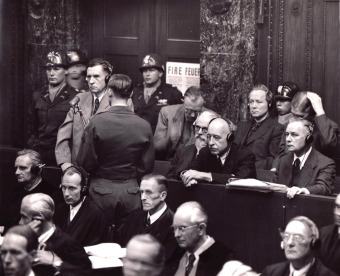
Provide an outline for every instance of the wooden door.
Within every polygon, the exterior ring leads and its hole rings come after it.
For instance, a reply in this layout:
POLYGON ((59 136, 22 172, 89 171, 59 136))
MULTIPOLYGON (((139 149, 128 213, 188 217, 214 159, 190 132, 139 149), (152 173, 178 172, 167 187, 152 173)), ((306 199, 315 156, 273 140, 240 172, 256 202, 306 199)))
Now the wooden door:
POLYGON ((164 64, 168 61, 189 62, 194 62, 199 63, 199 47, 200 33, 199 29, 200 9, 200 1, 194 0, 97 0, 91 2, 91 43, 90 58, 98 57, 102 57, 108 60, 113 66, 114 73, 120 73, 128 75, 132 78, 134 85, 142 82, 142 76, 138 70, 144 56, 149 53, 157 53, 162 57, 164 64))
POLYGON ((264 24, 258 23, 259 35, 258 81, 265 84, 269 85, 274 93, 277 86, 283 82, 288 80, 296 82, 302 90, 312 91, 317 93, 321 96, 326 114, 333 120, 339 124, 340 122, 340 97, 339 54, 340 41, 339 36, 339 0, 263 0, 263 9, 259 9, 265 16, 264 24))

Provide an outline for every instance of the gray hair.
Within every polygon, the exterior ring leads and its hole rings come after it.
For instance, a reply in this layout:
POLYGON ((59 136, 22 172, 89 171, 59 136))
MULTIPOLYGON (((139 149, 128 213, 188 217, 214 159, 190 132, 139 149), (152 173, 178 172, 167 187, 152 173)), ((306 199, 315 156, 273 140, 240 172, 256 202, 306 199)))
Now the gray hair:
POLYGON ((47 221, 52 221, 53 215, 54 215, 55 205, 53 199, 49 196, 45 194, 41 193, 34 193, 36 194, 31 194, 24 197, 22 201, 22 202, 27 201, 29 202, 29 208, 33 216, 41 216, 47 221))
POLYGON ((42 158, 40 154, 36 151, 29 149, 25 149, 18 152, 17 153, 17 157, 27 155, 29 156, 33 163, 33 165, 38 165, 43 163, 42 158))

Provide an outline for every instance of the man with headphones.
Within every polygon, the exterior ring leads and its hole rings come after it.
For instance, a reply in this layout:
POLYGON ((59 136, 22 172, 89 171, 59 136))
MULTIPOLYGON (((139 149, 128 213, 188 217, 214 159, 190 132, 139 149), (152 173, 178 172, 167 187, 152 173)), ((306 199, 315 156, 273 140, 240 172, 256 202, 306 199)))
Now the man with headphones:
POLYGON ((260 84, 253 87, 248 96, 249 103, 248 104, 250 113, 253 119, 245 122, 239 122, 235 136, 235 143, 245 146, 253 152, 256 158, 256 168, 267 170, 271 169, 273 160, 278 155, 278 148, 284 127, 275 120, 269 116, 269 111, 272 107, 273 96, 272 93, 265 85, 260 84))
POLYGON ((312 123, 304 119, 294 117, 290 119, 285 131, 286 139, 286 145, 289 153, 280 158, 274 181, 277 183, 288 185, 287 194, 287 198, 292 198, 297 194, 308 194, 331 195, 334 189, 335 171, 335 162, 331 159, 321 154, 312 147, 313 139, 313 127, 312 123))
POLYGON ((86 79, 91 93, 81 93, 77 95, 78 99, 78 105, 82 112, 79 112, 77 106, 72 106, 68 113, 64 122, 59 128, 55 152, 57 163, 64 170, 69 166, 74 163, 79 149, 81 138, 85 128, 83 118, 87 125, 94 115, 107 111, 111 106, 111 99, 110 94, 108 91, 107 84, 112 73, 112 67, 110 63, 100 58, 95 58, 89 62, 88 66, 86 79))
POLYGON ((41 173, 44 166, 41 156, 38 152, 30 149, 25 149, 18 152, 17 157, 15 161, 15 173, 19 185, 15 188, 10 196, 10 205, 8 209, 6 209, 6 216, 8 221, 5 226, 10 226, 14 225, 18 223, 20 219, 20 207, 21 201, 26 195, 36 193, 43 193, 52 196, 53 193, 55 195, 56 188, 52 185, 42 178, 41 173))
POLYGON ((118 243, 123 247, 125 247, 133 236, 140 234, 150 234, 156 238, 165 247, 166 255, 168 258, 177 246, 177 243, 170 228, 172 224, 174 213, 167 205, 165 201, 168 191, 168 182, 164 176, 155 174, 148 174, 142 178, 142 181, 140 186, 142 209, 137 209, 131 212, 124 225, 121 232, 118 243))
POLYGON ((312 275, 319 276, 323 275, 332 276, 338 275, 332 271, 325 267, 319 259, 316 252, 320 247, 319 232, 315 223, 308 218, 303 216, 298 216, 289 221, 284 232, 279 232, 282 238, 281 247, 284 251, 287 260, 288 261, 272 265, 266 267, 261 274, 263 276, 271 276, 273 275, 278 276, 289 275, 293 276, 298 275, 312 275))
POLYGON ((109 226, 108 221, 104 213, 97 205, 88 194, 88 190, 89 180, 88 175, 83 168, 75 166, 70 166, 65 171, 62 177, 61 187, 65 202, 57 207, 54 216, 54 223, 58 226, 66 233, 79 242, 83 247, 98 244, 103 242, 107 242, 109 226))
POLYGON ((208 129, 207 137, 208 139, 208 146, 201 149, 197 157, 191 162, 186 171, 181 172, 181 177, 184 184, 187 187, 197 183, 198 181, 203 182, 208 182, 220 184, 226 184, 230 178, 256 178, 255 160, 255 156, 250 150, 243 146, 233 143, 234 135, 234 125, 230 120, 221 118, 216 118, 211 120, 208 129))

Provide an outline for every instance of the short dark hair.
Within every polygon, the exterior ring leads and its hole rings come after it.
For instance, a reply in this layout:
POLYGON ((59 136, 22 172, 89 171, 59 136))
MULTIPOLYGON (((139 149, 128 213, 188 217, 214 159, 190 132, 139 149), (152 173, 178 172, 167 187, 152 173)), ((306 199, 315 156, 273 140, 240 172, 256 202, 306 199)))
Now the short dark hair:
POLYGON ((200 87, 194 86, 192 86, 188 88, 184 94, 184 98, 187 97, 193 98, 194 102, 195 101, 199 98, 201 97, 203 100, 203 93, 200 87))
POLYGON ((108 73, 108 75, 111 75, 112 73, 112 68, 111 64, 107 61, 101 58, 97 58, 90 60, 87 66, 88 67, 93 67, 99 65, 101 65, 104 71, 108 73))
POLYGON ((158 174, 150 173, 152 174, 148 174, 142 177, 142 181, 145 180, 147 180, 154 179, 158 185, 162 186, 161 189, 161 191, 168 191, 168 182, 165 176, 158 174))
POLYGON ((32 250, 36 250, 38 247, 39 242, 38 241, 38 237, 37 235, 30 226, 26 225, 18 225, 12 227, 7 231, 6 235, 9 234, 15 234, 24 237, 27 241, 26 250, 27 252, 31 252, 32 250))
POLYGON ((126 99, 130 97, 132 90, 132 82, 131 78, 125 75, 121 74, 115 74, 113 75, 112 75, 108 83, 108 87, 112 90, 114 94, 126 99))
POLYGON ((266 94, 266 100, 268 104, 272 104, 273 98, 273 94, 269 89, 268 87, 262 84, 258 84, 254 86, 248 94, 248 99, 249 101, 249 97, 250 93, 256 90, 261 90, 265 92, 266 94))
POLYGON ((33 165, 38 165, 43 163, 41 155, 37 152, 33 150, 29 149, 25 149, 18 152, 17 153, 17 157, 27 155, 30 157, 33 163, 33 165))

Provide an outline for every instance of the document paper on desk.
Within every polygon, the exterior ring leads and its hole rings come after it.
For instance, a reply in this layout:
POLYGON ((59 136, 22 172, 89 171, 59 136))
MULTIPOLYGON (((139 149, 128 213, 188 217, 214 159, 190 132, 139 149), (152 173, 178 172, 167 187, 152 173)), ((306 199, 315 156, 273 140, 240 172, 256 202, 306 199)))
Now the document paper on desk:
POLYGON ((230 187, 240 188, 251 189, 263 190, 280 191, 286 192, 287 188, 287 186, 285 185, 268 182, 261 181, 256 179, 243 179, 231 178, 227 184, 226 185, 230 187))

